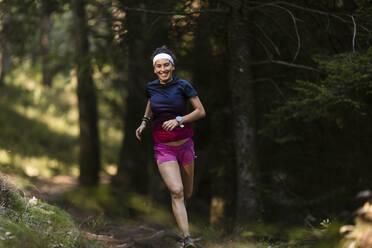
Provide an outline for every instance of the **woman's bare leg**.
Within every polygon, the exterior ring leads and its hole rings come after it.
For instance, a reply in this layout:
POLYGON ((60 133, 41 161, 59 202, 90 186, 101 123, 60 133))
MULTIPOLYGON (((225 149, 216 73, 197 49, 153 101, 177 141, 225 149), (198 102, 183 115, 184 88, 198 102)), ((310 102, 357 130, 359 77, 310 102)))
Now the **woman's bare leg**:
POLYGON ((187 213, 184 202, 184 187, 182 181, 181 173, 180 171, 180 167, 176 161, 168 161, 158 165, 159 171, 166 185, 170 192, 172 201, 172 207, 175 218, 177 223, 179 227, 183 233, 184 237, 190 236, 189 229, 187 213))
POLYGON ((193 192, 194 174, 194 162, 193 162, 190 164, 181 166, 181 172, 182 180, 184 188, 184 195, 185 199, 187 199, 191 198, 193 192))

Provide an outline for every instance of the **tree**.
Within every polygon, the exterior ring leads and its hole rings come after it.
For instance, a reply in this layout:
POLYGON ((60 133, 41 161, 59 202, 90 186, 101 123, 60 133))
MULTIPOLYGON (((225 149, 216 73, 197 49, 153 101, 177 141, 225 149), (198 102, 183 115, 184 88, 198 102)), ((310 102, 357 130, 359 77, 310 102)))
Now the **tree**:
POLYGON ((90 62, 88 35, 88 29, 86 23, 85 0, 72 0, 72 6, 74 21, 75 57, 78 84, 77 89, 79 113, 80 139, 80 153, 79 157, 80 173, 79 180, 82 185, 95 185, 99 182, 100 160, 100 141, 98 131, 98 119, 97 108, 96 91, 92 76, 92 68, 90 62))
POLYGON ((41 33, 42 31, 41 38, 41 55, 42 77, 42 83, 47 86, 51 86, 52 83, 53 73, 51 69, 50 62, 50 33, 52 26, 51 15, 55 7, 56 3, 55 1, 42 1, 41 4, 41 33))
POLYGON ((9 44, 7 39, 6 38, 6 32, 9 32, 9 25, 8 21, 9 17, 8 14, 3 14, 0 20, 0 71, 0 86, 3 85, 4 82, 3 82, 6 71, 10 65, 10 57, 9 44))
MULTIPOLYGON (((125 101, 125 112, 123 116, 123 130, 124 136, 120 150, 117 175, 114 179, 114 183, 122 184, 125 178, 130 181, 131 186, 141 193, 148 193, 150 188, 152 189, 157 188, 150 184, 156 167, 150 166, 154 163, 151 149, 152 143, 150 133, 146 134, 143 142, 139 142, 136 138, 134 133, 140 122, 143 116, 146 103, 145 92, 146 83, 154 79, 153 69, 150 57, 153 49, 167 42, 168 18, 147 12, 146 9, 154 9, 154 4, 150 1, 121 1, 120 7, 127 13, 125 19, 125 25, 128 31, 122 44, 128 50, 128 56, 125 61, 128 69, 128 79, 125 83, 125 87, 127 94, 125 101)), ((156 3, 156 6, 162 6, 166 1, 160 3, 156 3)), ((148 129, 152 129, 149 125, 148 129)))
POLYGON ((230 56, 229 65, 230 74, 229 79, 233 119, 234 141, 236 168, 236 191, 237 196, 236 203, 236 219, 237 223, 245 223, 257 220, 260 216, 259 194, 257 188, 258 178, 257 143, 256 116, 255 95, 252 71, 247 63, 252 60, 251 55, 250 41, 247 36, 250 32, 248 19, 250 21, 252 13, 248 11, 247 7, 242 0, 238 1, 232 1, 228 3, 231 11, 229 16, 228 33, 228 47, 230 56))

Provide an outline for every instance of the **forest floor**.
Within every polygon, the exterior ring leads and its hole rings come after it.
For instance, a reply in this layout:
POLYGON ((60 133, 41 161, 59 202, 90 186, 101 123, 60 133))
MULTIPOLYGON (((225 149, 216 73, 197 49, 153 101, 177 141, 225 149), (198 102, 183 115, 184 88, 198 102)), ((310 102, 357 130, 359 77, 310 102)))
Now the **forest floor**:
MULTIPOLYGON (((139 220, 131 219, 131 220, 105 216, 95 211, 89 211, 69 205, 68 207, 62 205, 62 208, 70 214, 81 230, 83 237, 92 241, 97 241, 102 247, 123 248, 177 248, 182 246, 181 238, 177 233, 168 227, 173 224, 165 223, 162 224, 144 221, 143 218, 139 220)), ((77 177, 65 175, 60 175, 50 179, 38 177, 33 179, 31 188, 25 192, 29 195, 50 203, 59 205, 60 196, 64 195, 78 187, 77 177)), ((255 245, 248 243, 243 244, 229 240, 219 241, 196 237, 199 247, 212 248, 220 248, 224 247, 235 248, 240 248, 244 247, 248 248, 259 247, 255 245)), ((271 247, 269 246, 259 246, 262 247, 271 247)))
MULTIPOLYGON (((181 248, 180 236, 174 220, 170 210, 166 209, 165 217, 151 207, 143 216, 107 213, 96 208, 85 208, 89 205, 93 206, 97 203, 89 195, 106 195, 107 191, 95 191, 86 193, 78 184, 76 176, 64 175, 59 175, 51 178, 37 177, 29 178, 28 186, 21 190, 29 197, 35 197, 43 201, 61 208, 70 214, 80 231, 81 236, 94 243, 94 248, 181 248), (71 192, 75 192, 74 198, 71 198, 71 192)), ((334 234, 339 232, 339 226, 330 226, 326 228, 296 228, 289 226, 282 226, 279 232, 269 225, 254 228, 250 231, 256 233, 254 238, 246 232, 239 235, 226 234, 209 227, 199 227, 191 221, 191 230, 197 240, 198 247, 209 248, 308 248, 333 248, 338 247, 340 236, 334 234)), ((108 200, 107 209, 115 208, 116 203, 108 200)), ((102 186, 106 187, 108 183, 107 179, 102 186)), ((12 174, 6 174, 12 180, 12 174)), ((131 201, 123 196, 125 201, 131 201)))

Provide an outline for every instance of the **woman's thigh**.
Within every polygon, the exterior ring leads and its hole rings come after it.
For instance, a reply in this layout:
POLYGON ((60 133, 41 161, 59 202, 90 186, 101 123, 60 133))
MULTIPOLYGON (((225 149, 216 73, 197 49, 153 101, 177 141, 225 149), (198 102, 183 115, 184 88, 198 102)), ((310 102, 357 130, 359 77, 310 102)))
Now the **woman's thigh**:
POLYGON ((168 161, 157 165, 161 176, 168 189, 172 192, 170 193, 178 192, 182 190, 183 192, 183 186, 181 174, 180 169, 180 167, 177 161, 168 161))
POLYGON ((189 164, 181 166, 181 173, 184 189, 185 194, 185 198, 190 198, 192 194, 193 190, 194 174, 194 162, 190 163, 192 164, 189 164))

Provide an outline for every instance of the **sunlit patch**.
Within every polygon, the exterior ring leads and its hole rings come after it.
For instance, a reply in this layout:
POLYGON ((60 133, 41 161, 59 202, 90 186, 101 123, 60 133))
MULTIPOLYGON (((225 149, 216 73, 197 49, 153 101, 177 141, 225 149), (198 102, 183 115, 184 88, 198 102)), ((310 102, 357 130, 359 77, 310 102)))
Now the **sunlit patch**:
POLYGON ((11 162, 11 158, 9 154, 10 152, 6 150, 0 149, 0 163, 3 164, 9 164, 11 162))
POLYGON ((22 156, 19 154, 14 153, 10 153, 8 158, 14 168, 18 168, 22 170, 26 175, 30 177, 34 177, 41 176, 45 178, 52 178, 56 174, 62 171, 67 172, 75 177, 78 174, 75 170, 78 170, 77 165, 70 165, 68 171, 66 168, 66 164, 56 159, 51 158, 46 156, 39 157, 33 156, 30 157, 26 156, 22 156))
POLYGON ((80 173, 78 166, 77 165, 72 167, 71 166, 70 170, 69 170, 71 175, 77 177, 81 174, 80 173))
POLYGON ((39 176, 40 172, 39 174, 39 170, 38 170, 32 166, 26 166, 24 170, 24 171, 26 174, 27 175, 31 177, 39 176))
POLYGON ((211 201, 210 218, 210 224, 213 226, 217 225, 222 219, 224 215, 224 209, 225 203, 223 199, 219 197, 213 197, 211 201))
POLYGON ((106 172, 111 176, 113 176, 117 174, 118 169, 117 165, 111 164, 113 165, 109 165, 105 167, 106 172))

